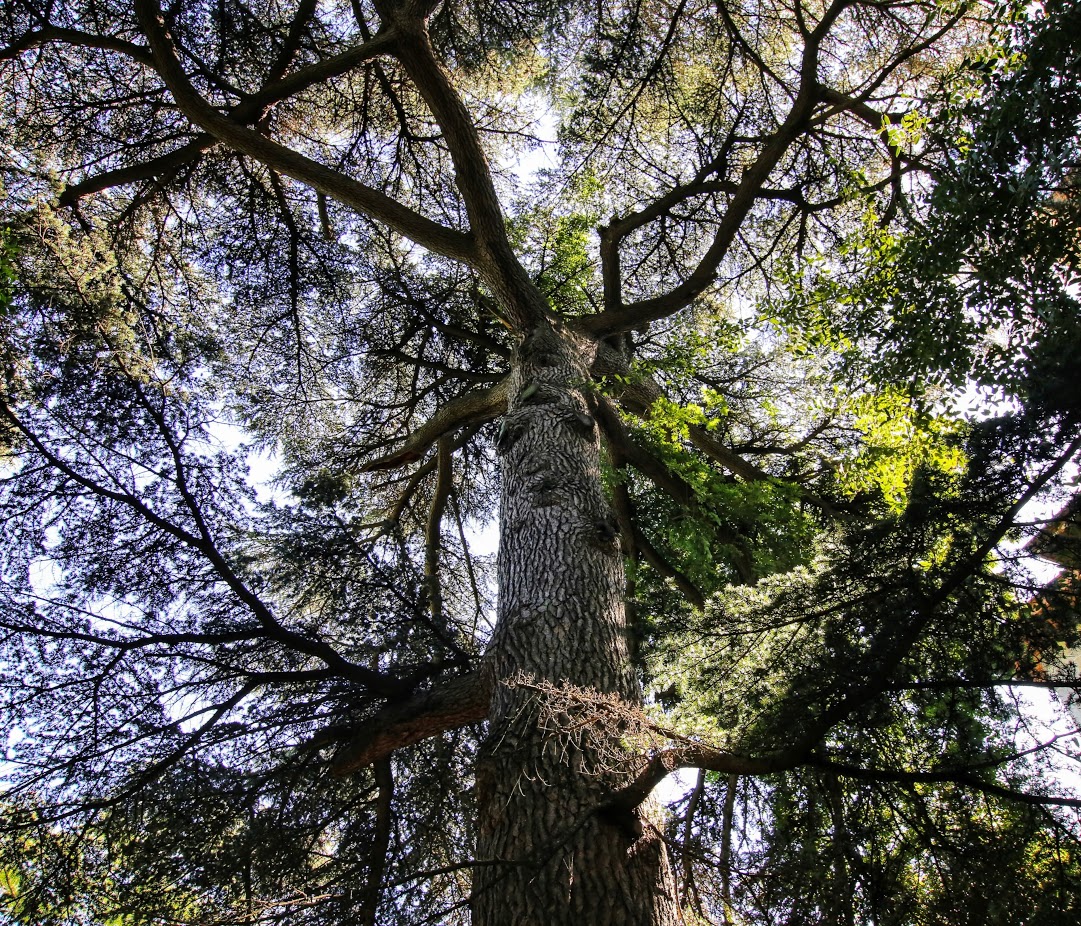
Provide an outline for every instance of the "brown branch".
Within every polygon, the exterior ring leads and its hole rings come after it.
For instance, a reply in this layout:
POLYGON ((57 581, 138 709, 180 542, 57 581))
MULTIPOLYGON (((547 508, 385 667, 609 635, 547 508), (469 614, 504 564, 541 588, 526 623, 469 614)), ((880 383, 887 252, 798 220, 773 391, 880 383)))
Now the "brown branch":
POLYGON ((700 450, 727 470, 747 481, 766 481, 772 478, 766 471, 744 459, 721 443, 702 426, 692 425, 689 429, 691 442, 700 450))
POLYGON ((576 321, 575 326, 584 333, 596 337, 627 331, 652 321, 670 316, 689 305, 714 282, 718 269, 759 196, 769 176, 793 143, 803 132, 820 98, 818 78, 818 62, 820 46, 827 32, 849 1, 835 0, 806 41, 801 68, 799 89, 783 122, 768 139, 753 162, 745 169, 726 209, 718 222, 712 243, 685 280, 665 294, 612 308, 576 321))
POLYGON ((361 64, 391 53, 397 36, 391 31, 382 31, 369 38, 361 44, 326 59, 306 66, 267 84, 255 93, 245 98, 236 109, 246 112, 261 112, 267 107, 299 93, 313 86, 346 74, 361 64))
POLYGON ((835 89, 827 87, 821 87, 820 92, 823 101, 832 105, 839 111, 849 112, 856 116, 876 131, 882 132, 885 127, 884 122, 888 119, 890 123, 900 122, 905 113, 893 112, 882 112, 869 105, 864 99, 851 97, 835 89))
MULTIPOLYGON (((670 471, 664 463, 630 437, 610 400, 603 396, 597 396, 593 404, 596 415, 614 452, 621 463, 626 463, 635 468, 681 507, 693 509, 699 505, 694 490, 685 480, 670 471)), ((629 521, 631 533, 630 538, 649 563, 667 578, 671 579, 692 604, 699 608, 704 607, 704 596, 685 575, 662 556, 633 522, 629 521)), ((749 556, 746 550, 746 537, 714 525, 716 537, 740 552, 733 556, 733 564, 744 581, 750 583, 754 578, 749 556)))
POLYGON ((444 621, 442 592, 439 571, 442 521, 452 485, 452 452, 450 440, 445 436, 438 440, 436 485, 430 507, 425 539, 425 583, 433 623, 438 632, 445 633, 446 629, 444 621))
POLYGON ((988 556, 1014 526, 1019 512, 1074 459, 1081 449, 1081 436, 1069 444, 1060 455, 1037 476, 991 529, 973 552, 947 573, 934 591, 916 603, 918 610, 907 622, 899 620, 871 644, 878 649, 875 671, 834 699, 819 717, 806 721, 794 750, 809 752, 827 732, 862 706, 880 695, 889 686, 891 677, 904 660, 940 607, 978 571, 988 556))
MULTIPOLYGON (((630 379, 627 363, 617 351, 601 340, 591 372, 595 378, 614 380, 621 385, 616 398, 621 406, 644 420, 650 419, 655 401, 664 397, 664 392, 656 380, 642 378, 630 379)), ((775 478, 721 443, 704 426, 690 425, 689 430, 691 442, 708 457, 736 476, 748 481, 767 481, 775 478)), ((829 516, 837 517, 838 513, 829 502, 799 486, 792 484, 802 498, 829 516)), ((650 469, 646 459, 634 456, 633 444, 627 440, 628 457, 633 465, 655 481, 657 464, 650 469)))
POLYGON ((1070 688, 1081 691, 1081 679, 1071 676, 1064 676, 1057 679, 1008 678, 980 680, 951 679, 915 681, 885 686, 883 691, 899 692, 921 690, 940 690, 944 691, 965 690, 979 690, 1000 687, 1028 687, 1042 689, 1070 688))
MULTIPOLYGON (((741 184, 737 181, 718 178, 711 180, 700 177, 686 184, 676 186, 641 210, 618 219, 601 228, 601 248, 602 262, 609 261, 618 262, 618 244, 632 232, 670 213, 672 209, 695 197, 718 193, 731 195, 739 192, 741 184)), ((808 201, 800 188, 776 189, 764 187, 755 191, 754 196, 759 199, 787 202, 809 211, 818 211, 841 202, 840 198, 819 204, 813 204, 808 201)), ((613 263, 612 275, 605 274, 605 279, 618 285, 618 263, 613 263)), ((704 169, 703 174, 716 169, 715 165, 711 164, 704 169)))
POLYGON ((286 39, 268 73, 268 82, 275 82, 284 77, 299 50, 304 31, 316 11, 318 0, 301 0, 291 22, 286 39))
POLYGON ((688 803, 684 821, 683 880, 684 884, 683 897, 683 907, 694 909, 700 917, 703 916, 703 908, 694 877, 692 853, 689 849, 693 838, 695 817, 705 789, 705 770, 699 770, 694 788, 688 803))
POLYGON ((383 193, 267 138, 258 132, 238 124, 212 107, 195 89, 180 64, 172 41, 166 30, 157 0, 136 0, 135 8, 153 53, 154 67, 165 83, 181 111, 194 123, 223 143, 387 226, 425 248, 471 265, 478 262, 477 250, 472 236, 429 219, 383 193))
MULTIPOLYGON (((299 37, 301 12, 305 6, 315 7, 313 0, 305 0, 283 49, 271 70, 267 83, 258 91, 245 97, 229 111, 229 118, 241 125, 249 125, 263 120, 269 107, 314 85, 338 77, 365 62, 387 53, 394 41, 391 33, 380 33, 360 45, 339 54, 286 75, 285 71, 294 57, 299 37)), ((61 203, 71 205, 78 199, 112 187, 150 179, 194 161, 204 152, 215 146, 220 140, 211 134, 201 133, 178 149, 145 162, 103 172, 68 187, 61 196, 61 203)), ((53 42, 117 51, 153 69, 155 62, 148 48, 110 37, 96 36, 69 29, 48 27, 25 36, 18 42, 0 52, 0 61, 38 45, 53 42)))
POLYGON ((698 768, 734 775, 764 775, 788 771, 799 766, 807 766, 834 772, 845 777, 906 783, 954 783, 986 793, 1029 804, 1081 807, 1081 798, 1048 796, 1023 792, 984 780, 963 769, 920 772, 865 768, 816 757, 798 747, 779 751, 765 758, 757 758, 724 752, 705 744, 688 742, 660 752, 650 758, 639 770, 634 780, 615 794, 607 806, 623 809, 633 809, 647 799, 654 788, 670 773, 682 768, 698 768))
MULTIPOLYGON (((662 555, 656 549, 635 523, 631 528, 633 541, 645 560, 665 578, 669 579, 691 604, 699 610, 703 609, 705 604, 705 598, 703 594, 685 574, 673 565, 662 555)), ((743 577, 743 570, 737 562, 737 569, 743 577)))
MULTIPOLYGON (((767 481, 774 478, 769 473, 745 459, 737 453, 724 445, 702 426, 692 424, 689 429, 691 442, 700 450, 733 474, 747 481, 767 481)), ((818 508, 822 513, 834 518, 841 516, 832 504, 818 495, 795 483, 788 483, 796 490, 801 498, 818 508)))
POLYGON ((523 332, 552 317, 547 302, 516 257, 509 241, 505 220, 488 161, 475 124, 457 91, 436 57, 429 38, 424 14, 408 9, 393 18, 391 27, 399 37, 395 55, 425 102, 441 130, 455 168, 455 180, 469 219, 470 230, 476 241, 479 260, 477 264, 515 328, 523 332))
POLYGON ((137 793, 147 785, 157 780, 168 771, 199 743, 217 724, 225 716, 259 687, 257 682, 249 681, 223 702, 205 708, 212 713, 206 721, 184 738, 184 740, 167 755, 152 763, 131 780, 126 786, 106 799, 88 802, 88 806, 102 809, 120 804, 123 800, 137 793))
POLYGON ((428 449, 440 438, 463 426, 480 423, 494 419, 505 412, 508 400, 509 378, 489 388, 468 392, 456 397, 445 405, 413 432, 399 449, 361 466, 361 472, 369 472, 398 468, 420 459, 428 449))
POLYGON ((108 51, 117 51, 138 62, 152 67, 152 57, 149 49, 113 36, 101 36, 75 29, 52 26, 46 26, 38 30, 26 33, 10 45, 0 49, 0 61, 9 60, 26 51, 46 44, 59 43, 108 51))
POLYGON ((375 828, 368 857, 368 875, 359 912, 359 926, 375 926, 377 913, 383 887, 388 851, 393 830, 392 806, 394 790, 394 779, 390 756, 379 759, 374 763, 373 772, 378 789, 375 814, 375 828))
MULTIPOLYGON (((667 561, 654 547, 638 526, 633 503, 625 483, 619 480, 613 490, 613 507, 630 557, 636 561, 639 555, 663 576, 671 580, 693 606, 699 609, 704 607, 705 599, 701 591, 677 568, 667 561)), ((615 470, 624 470, 629 461, 626 453, 629 443, 612 440, 612 432, 606 422, 601 420, 609 440, 609 450, 615 470)), ((657 460, 657 465, 667 476, 667 472, 657 460)), ((627 595, 633 598, 630 588, 627 595)), ((598 420, 602 414, 598 408, 598 420)), ((685 490, 691 492, 688 485, 685 490)))
POLYGON ((438 682, 430 689, 416 694, 404 702, 389 705, 350 732, 348 743, 341 748, 335 758, 333 769, 336 774, 345 775, 370 765, 390 755, 396 750, 417 743, 446 731, 482 721, 488 716, 491 694, 491 680, 487 671, 482 668, 472 673, 438 682))
POLYGON ((732 836, 737 785, 739 776, 731 772, 727 777, 724 803, 722 813, 722 834, 720 863, 721 867, 723 913, 725 926, 730 926, 732 919, 731 865, 732 857, 732 836))
POLYGON ((71 206, 79 199, 113 187, 155 178, 168 172, 172 172, 193 161, 216 144, 216 139, 202 132, 186 144, 168 153, 146 161, 103 172, 89 177, 64 189, 59 200, 62 205, 71 206))
POLYGON ((681 507, 692 507, 695 503, 695 493, 691 485, 668 469, 665 464, 634 440, 628 432, 612 402, 605 396, 597 395, 592 404, 598 421, 612 450, 620 457, 620 464, 630 464, 681 507))
POLYGON ((821 759, 813 759, 807 763, 812 767, 833 772, 842 777, 865 780, 914 784, 919 783, 948 783, 957 784, 981 792, 1032 805, 1081 807, 1081 798, 1035 794, 1018 790, 984 780, 961 770, 925 772, 869 768, 821 759))
POLYGON ((725 752, 703 743, 688 742, 656 753, 639 769, 633 781, 617 792, 608 805, 614 807, 632 809, 646 800, 657 785, 672 772, 684 768, 694 768, 739 775, 765 775, 789 770, 805 763, 806 755, 792 750, 781 750, 771 756, 759 758, 725 752))
MULTIPOLYGON (((616 350, 601 341, 591 373, 598 379, 609 379, 621 384, 616 397, 622 407, 643 419, 650 419, 655 402, 664 397, 664 391, 653 378, 630 378, 627 363, 616 350)), ((691 426, 691 440, 697 447, 730 472, 749 481, 767 480, 773 478, 765 471, 743 459, 720 443, 702 427, 691 426)))

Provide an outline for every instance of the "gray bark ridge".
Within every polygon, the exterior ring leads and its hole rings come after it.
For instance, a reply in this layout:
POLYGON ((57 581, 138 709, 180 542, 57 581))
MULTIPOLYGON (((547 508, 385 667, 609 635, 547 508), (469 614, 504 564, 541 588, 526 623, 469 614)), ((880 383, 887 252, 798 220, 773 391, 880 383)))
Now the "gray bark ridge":
POLYGON ((602 489, 600 466, 600 432, 589 410, 585 392, 594 346, 544 324, 528 335, 514 359, 509 406, 497 444, 503 459, 498 622, 486 657, 494 678, 488 733, 477 764, 478 838, 473 910, 475 926, 670 925, 681 922, 665 846, 647 804, 629 809, 611 806, 611 798, 630 781, 639 763, 624 736, 627 717, 641 709, 641 696, 629 657, 625 605, 625 579, 618 525, 602 489))

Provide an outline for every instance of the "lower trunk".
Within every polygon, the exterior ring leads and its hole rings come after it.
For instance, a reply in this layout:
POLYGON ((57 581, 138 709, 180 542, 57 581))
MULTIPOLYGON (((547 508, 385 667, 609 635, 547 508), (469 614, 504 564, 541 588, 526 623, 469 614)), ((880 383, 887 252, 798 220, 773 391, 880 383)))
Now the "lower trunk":
POLYGON ((613 793, 629 781, 636 766, 634 736, 642 701, 628 655, 624 598, 624 574, 618 531, 601 487, 599 436, 580 389, 590 359, 553 332, 542 328, 524 343, 518 359, 519 377, 499 440, 504 480, 499 561, 499 615, 488 658, 496 680, 488 735, 477 766, 478 862, 474 880, 474 926, 601 926, 619 924, 662 926, 681 922, 663 840, 646 807, 618 811, 609 806, 613 793))

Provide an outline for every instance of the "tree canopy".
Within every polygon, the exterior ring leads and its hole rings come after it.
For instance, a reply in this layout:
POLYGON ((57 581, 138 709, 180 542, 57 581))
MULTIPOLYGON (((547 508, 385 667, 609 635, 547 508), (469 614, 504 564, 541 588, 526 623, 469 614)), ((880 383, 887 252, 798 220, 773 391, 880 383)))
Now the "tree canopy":
POLYGON ((1081 13, 1075 5, 882 0, 592 0, 301 0, 297 3, 13 0, 0 13, 0 360, 0 692, 6 738, 0 820, 0 915, 15 923, 465 923, 582 922, 582 890, 608 899, 591 923, 1075 923, 1081 910, 1081 833, 1076 671, 1067 658, 1080 641, 1076 483, 1080 450, 1081 13), (676 768, 688 784, 663 807, 649 794, 676 768), (485 553, 485 532, 499 531, 500 554, 485 553))

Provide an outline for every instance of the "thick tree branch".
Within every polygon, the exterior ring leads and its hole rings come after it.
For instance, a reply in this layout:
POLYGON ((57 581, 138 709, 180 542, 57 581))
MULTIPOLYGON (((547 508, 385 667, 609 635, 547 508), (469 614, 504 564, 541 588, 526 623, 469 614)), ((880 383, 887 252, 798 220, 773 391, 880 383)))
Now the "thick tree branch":
MULTIPOLYGON (((622 384, 617 395, 619 404, 628 411, 644 420, 650 419, 655 402, 665 396, 659 384, 652 379, 637 378, 632 380, 628 375, 629 369, 621 355, 603 341, 600 341, 591 373, 597 379, 614 379, 622 384)), ((689 425, 690 441, 708 457, 733 474, 747 481, 768 481, 774 477, 724 445, 703 426, 689 425)), ((835 508, 824 499, 796 485, 802 498, 829 516, 838 516, 835 508)), ((638 462, 628 441, 628 458, 632 464, 654 479, 654 472, 638 466, 638 462)))
MULTIPOLYGON (((229 111, 229 118, 239 125, 250 125, 264 119, 270 107, 315 85, 346 73, 361 64, 387 53, 395 39, 391 33, 381 33, 361 45, 335 56, 287 75, 274 77, 258 91, 245 97, 229 111)), ((218 144, 220 140, 212 134, 201 133, 188 143, 172 152, 139 164, 130 165, 90 177, 67 188, 61 196, 61 202, 70 203, 79 198, 116 186, 148 179, 176 169, 195 160, 198 156, 218 144)), ((146 65, 154 66, 147 55, 146 65)))
POLYGON ((115 187, 151 179, 177 170, 186 164, 194 162, 199 156, 217 143, 213 137, 207 134, 199 134, 192 140, 171 152, 149 160, 96 174, 65 188, 60 196, 60 204, 71 206, 81 198, 115 187))
POLYGON ((724 213, 720 218, 711 244, 687 278, 666 294, 615 307, 575 321, 575 328, 596 338, 630 330, 652 321, 667 317, 686 307, 714 282, 719 267, 760 195, 769 176, 793 143, 803 131, 820 99, 818 64, 820 46, 829 28, 848 4, 848 0, 836 0, 827 10, 813 32, 809 33, 804 50, 798 91, 785 119, 764 145, 751 165, 745 169, 724 213))
POLYGON ((509 379, 489 388, 465 393, 450 401, 410 435, 401 448, 362 466, 360 471, 367 472, 398 468, 420 459, 427 450, 440 438, 464 426, 477 424, 494 419, 505 412, 508 399, 509 379))
MULTIPOLYGON (((82 631, 49 629, 33 623, 13 620, 9 618, 0 618, 0 628, 19 634, 29 634, 49 639, 71 640, 120 652, 127 652, 160 646, 167 647, 189 644, 204 646, 218 646, 224 644, 255 641, 265 639, 266 635, 262 629, 251 627, 234 631, 206 632, 147 633, 136 637, 114 637, 82 631)), ((98 617, 87 612, 88 617, 98 617)))
POLYGON ((471 265, 479 260, 473 236, 440 224, 416 212, 381 192, 267 138, 258 132, 240 125, 220 113, 198 94, 180 64, 156 0, 135 0, 136 11, 153 53, 154 67, 169 89, 182 112, 197 125, 220 141, 241 152, 339 202, 380 222, 425 248, 471 265))
POLYGON ((488 162, 473 120, 433 51, 424 19, 412 10, 391 20, 399 36, 396 56, 428 106, 443 134, 456 171, 455 177, 482 260, 478 266, 513 325, 522 333, 552 316, 546 301, 516 257, 510 244, 505 221, 488 162))
POLYGON ((370 765, 388 756, 396 750, 417 743, 446 731, 483 721, 488 715, 492 686, 488 671, 482 668, 470 674, 438 682, 431 689, 416 694, 407 701, 390 705, 349 732, 349 742, 338 750, 333 767, 336 774, 345 775, 370 765))
MULTIPOLYGON (((853 98, 835 89, 823 86, 820 91, 823 101, 833 106, 836 111, 844 111, 852 113, 876 131, 883 131, 886 121, 899 123, 905 114, 900 112, 883 112, 874 108, 862 98, 853 98)), ((832 113, 826 113, 823 118, 828 117, 832 113)))
MULTIPOLYGON (((663 462, 635 441, 627 432, 610 400, 599 395, 593 405, 607 438, 623 462, 630 464, 681 507, 693 509, 699 505, 694 490, 685 480, 670 471, 663 462)), ((671 578, 696 607, 702 607, 704 600, 700 591, 676 568, 667 562, 638 528, 636 524, 632 524, 632 537, 647 560, 667 578, 671 578)), ((744 536, 717 527, 715 531, 719 539, 741 552, 733 558, 733 563, 744 582, 751 582, 754 578, 744 536)))
POLYGON ((701 591, 677 568, 670 563, 652 544, 643 533, 636 523, 632 522, 630 530, 633 543, 646 561, 651 566, 663 577, 672 581, 676 587, 695 608, 702 609, 705 605, 705 598, 701 591))
POLYGON ((223 702, 207 708, 211 713, 210 717, 184 739, 182 743, 165 756, 151 764, 141 772, 120 791, 104 800, 87 802, 89 806, 103 809, 112 806, 116 806, 162 776, 168 771, 199 743, 228 713, 237 707, 253 692, 259 687, 259 683, 249 680, 237 691, 223 702))
POLYGON ((293 17, 285 40, 268 73, 268 81, 273 82, 281 79, 287 72, 300 48, 300 44, 304 33, 317 8, 318 0, 301 0, 293 17))
MULTIPOLYGON (((671 580, 685 597, 698 609, 704 607, 705 599, 702 593, 683 573, 661 556, 638 526, 634 505, 624 480, 619 480, 613 489, 613 505, 627 549, 627 554, 635 561, 641 556, 664 577, 671 580)), ((625 470, 628 461, 622 444, 610 440, 609 450, 613 467, 617 470, 625 470)), ((627 597, 634 598, 629 588, 627 597)), ((608 427, 602 423, 609 435, 608 427)))
POLYGON ((609 806, 631 810, 646 800, 657 785, 672 772, 685 768, 694 768, 739 775, 767 775, 790 770, 805 761, 805 757, 791 750, 782 750, 770 756, 760 758, 725 752, 707 744, 688 742, 659 752, 650 758, 638 771, 633 781, 618 791, 609 802, 609 806))
POLYGON ((0 50, 0 61, 13 59, 26 51, 46 44, 57 43, 102 50, 118 52, 149 67, 153 67, 153 60, 149 48, 112 36, 97 35, 74 29, 51 26, 46 26, 40 29, 26 33, 16 41, 0 50))
POLYGON ((391 53, 398 38, 392 31, 382 31, 372 36, 364 42, 345 51, 272 80, 253 94, 242 99, 234 111, 242 116, 263 112, 268 107, 298 94, 312 87, 348 73, 360 65, 391 53))

